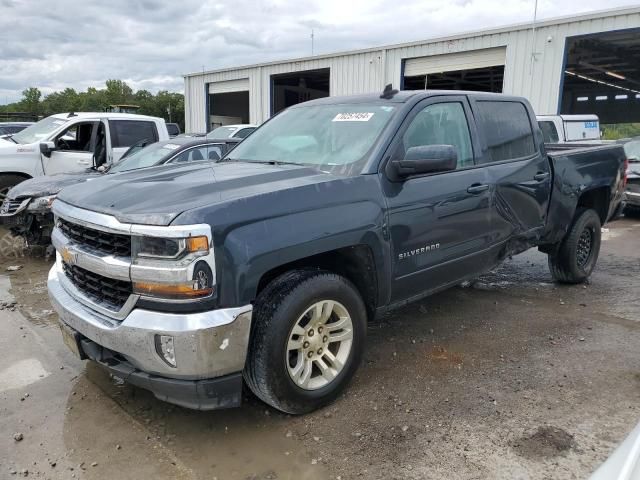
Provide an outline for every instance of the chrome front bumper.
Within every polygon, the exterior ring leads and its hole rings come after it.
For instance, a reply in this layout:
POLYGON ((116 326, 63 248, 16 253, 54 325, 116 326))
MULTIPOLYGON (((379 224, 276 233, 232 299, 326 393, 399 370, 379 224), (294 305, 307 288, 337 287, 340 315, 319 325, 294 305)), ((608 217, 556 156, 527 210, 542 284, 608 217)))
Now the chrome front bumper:
POLYGON ((252 313, 252 306, 214 310, 200 313, 165 313, 135 308, 121 321, 99 313, 76 300, 64 287, 63 273, 56 262, 50 271, 48 279, 48 290, 52 305, 58 313, 61 321, 83 336, 101 346, 121 355, 135 368, 149 374, 175 379, 194 380, 209 379, 243 371, 247 352, 252 313), (170 367, 156 350, 156 335, 168 335, 173 337, 177 367, 170 367))

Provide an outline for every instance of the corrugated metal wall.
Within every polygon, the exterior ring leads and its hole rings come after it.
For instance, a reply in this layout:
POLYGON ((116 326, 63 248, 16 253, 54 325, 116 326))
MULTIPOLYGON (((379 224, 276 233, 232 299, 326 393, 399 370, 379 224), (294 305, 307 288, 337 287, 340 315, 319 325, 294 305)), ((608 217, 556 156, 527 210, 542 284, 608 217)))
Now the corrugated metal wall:
POLYGON ((503 92, 527 97, 538 114, 557 113, 564 60, 565 39, 570 36, 632 28, 640 28, 640 8, 628 9, 581 16, 574 20, 560 20, 541 22, 537 27, 534 35, 530 27, 518 27, 444 39, 389 47, 376 50, 315 57, 288 62, 274 63, 251 67, 226 70, 185 77, 185 110, 187 131, 204 131, 206 127, 207 83, 249 78, 250 122, 261 123, 270 116, 270 75, 323 68, 330 68, 330 94, 334 96, 381 91, 385 84, 391 83, 399 87, 404 59, 505 46, 507 49, 503 92), (535 58, 532 62, 532 50, 535 58))

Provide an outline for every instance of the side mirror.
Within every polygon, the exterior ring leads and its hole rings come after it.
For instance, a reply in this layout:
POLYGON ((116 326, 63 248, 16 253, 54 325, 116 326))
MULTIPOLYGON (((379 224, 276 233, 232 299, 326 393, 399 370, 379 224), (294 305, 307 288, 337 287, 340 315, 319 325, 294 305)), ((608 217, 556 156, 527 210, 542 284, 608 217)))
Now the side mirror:
POLYGON ((53 141, 45 141, 47 142, 42 142, 39 144, 40 152, 46 157, 50 157, 52 152, 56 149, 55 144, 53 141))
POLYGON ((390 179, 396 181, 407 178, 411 176, 455 170, 457 166, 457 149, 452 145, 429 145, 425 146, 420 146, 410 147, 407 151, 404 159, 391 161, 387 166, 387 173, 390 179))

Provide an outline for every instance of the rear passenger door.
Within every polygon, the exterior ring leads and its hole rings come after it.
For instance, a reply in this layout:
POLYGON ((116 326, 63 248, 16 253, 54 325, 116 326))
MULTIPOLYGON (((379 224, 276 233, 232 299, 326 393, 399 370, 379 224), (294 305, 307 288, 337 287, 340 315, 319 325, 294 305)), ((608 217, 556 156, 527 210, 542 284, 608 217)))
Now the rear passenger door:
POLYGON ((491 222, 492 234, 495 243, 502 243, 514 237, 521 239, 534 239, 541 235, 546 221, 551 188, 551 177, 550 164, 543 147, 542 136, 539 132, 536 120, 524 104, 516 99, 502 99, 475 97, 471 103, 478 126, 482 145, 482 154, 478 159, 481 164, 486 166, 490 182, 494 188, 491 222))
POLYGON ((111 162, 115 162, 119 160, 129 147, 142 140, 148 140, 150 144, 159 140, 156 124, 152 121, 139 120, 109 119, 109 129, 111 149, 111 162))
POLYGON ((457 150, 458 162, 456 170, 408 178, 400 182, 391 181, 383 174, 382 181, 388 209, 388 221, 392 247, 393 281, 391 302, 401 301, 473 276, 484 270, 491 245, 490 232, 490 219, 491 191, 485 169, 476 165, 475 153, 479 148, 475 141, 477 136, 467 100, 465 96, 448 96, 425 99, 413 108, 390 147, 390 160, 403 158, 408 148, 423 145, 451 145, 457 150))

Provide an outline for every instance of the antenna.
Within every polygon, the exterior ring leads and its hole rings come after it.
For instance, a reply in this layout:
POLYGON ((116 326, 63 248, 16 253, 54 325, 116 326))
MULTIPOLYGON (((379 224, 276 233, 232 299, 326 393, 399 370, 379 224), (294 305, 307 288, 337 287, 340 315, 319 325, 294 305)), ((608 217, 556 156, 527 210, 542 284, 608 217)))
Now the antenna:
POLYGON ((538 0, 534 0, 534 13, 532 25, 531 55, 530 75, 533 75, 534 65, 536 58, 535 46, 536 36, 537 8, 538 10, 538 0))
POLYGON ((311 42, 311 56, 314 56, 314 30, 312 27, 311 32, 311 36, 310 34, 311 42))

